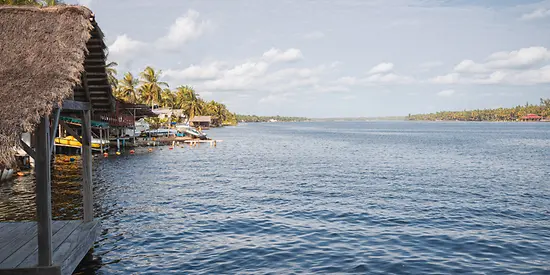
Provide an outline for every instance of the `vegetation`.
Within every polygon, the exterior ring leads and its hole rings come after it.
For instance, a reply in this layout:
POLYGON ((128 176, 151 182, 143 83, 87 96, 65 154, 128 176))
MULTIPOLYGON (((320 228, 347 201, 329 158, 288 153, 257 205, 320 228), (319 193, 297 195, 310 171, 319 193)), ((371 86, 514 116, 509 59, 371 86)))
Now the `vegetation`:
POLYGON ((242 122, 268 122, 272 121, 285 122, 294 122, 303 121, 307 121, 310 119, 303 117, 295 117, 273 116, 267 116, 245 115, 236 115, 236 117, 237 121, 242 122))
MULTIPOLYGON (((130 72, 125 73, 121 79, 117 79, 116 63, 112 62, 106 66, 109 81, 113 89, 115 97, 126 102, 137 104, 145 104, 154 107, 177 109, 181 109, 187 118, 191 119, 196 116, 212 116, 213 120, 213 126, 234 125, 237 123, 236 115, 230 112, 224 104, 214 101, 204 101, 191 86, 180 86, 172 90, 168 83, 161 81, 162 76, 162 72, 151 67, 147 67, 141 72, 137 78, 130 72)), ((159 124, 168 121, 158 121, 152 118, 151 122, 159 124)), ((173 117, 170 121, 176 121, 180 118, 173 117)))
POLYGON ((450 111, 438 112, 437 113, 409 115, 408 120, 447 120, 470 121, 515 121, 529 114, 535 114, 546 118, 550 117, 550 99, 540 99, 540 105, 535 105, 527 103, 523 106, 519 105, 515 107, 509 108, 485 109, 481 110, 450 111))

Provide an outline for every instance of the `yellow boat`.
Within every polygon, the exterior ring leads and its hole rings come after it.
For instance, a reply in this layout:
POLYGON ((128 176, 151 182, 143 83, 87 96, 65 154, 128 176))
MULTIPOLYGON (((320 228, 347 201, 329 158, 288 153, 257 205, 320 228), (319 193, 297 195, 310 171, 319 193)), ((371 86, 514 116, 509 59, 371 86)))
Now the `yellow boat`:
MULTIPOLYGON (((68 137, 60 138, 55 138, 55 141, 56 145, 62 146, 75 147, 81 147, 82 145, 75 137, 71 136, 66 136, 68 137)), ((108 140, 92 139, 92 148, 96 149, 100 149, 102 143, 104 148, 110 145, 108 140)))
POLYGON ((60 138, 55 138, 55 141, 56 145, 61 145, 73 147, 81 147, 82 145, 77 139, 72 136, 66 136, 68 137, 60 138))

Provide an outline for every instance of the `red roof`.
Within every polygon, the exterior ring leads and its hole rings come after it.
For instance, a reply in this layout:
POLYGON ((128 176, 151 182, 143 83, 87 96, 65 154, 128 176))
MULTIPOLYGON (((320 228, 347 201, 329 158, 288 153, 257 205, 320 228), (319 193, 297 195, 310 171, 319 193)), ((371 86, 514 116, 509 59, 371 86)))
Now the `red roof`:
POLYGON ((529 114, 527 115, 522 117, 522 119, 541 119, 542 117, 535 114, 529 114))

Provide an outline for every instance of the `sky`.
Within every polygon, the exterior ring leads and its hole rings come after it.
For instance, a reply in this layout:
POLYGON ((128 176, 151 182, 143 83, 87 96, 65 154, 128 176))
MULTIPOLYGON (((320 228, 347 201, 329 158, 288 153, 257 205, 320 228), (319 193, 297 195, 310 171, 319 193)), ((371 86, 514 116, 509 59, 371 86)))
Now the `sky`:
POLYGON ((221 101, 232 111, 243 114, 328 117, 388 116, 451 110, 506 107, 538 102, 541 97, 550 99, 550 0, 299 0, 156 0, 68 0, 70 4, 82 4, 92 9, 105 35, 109 51, 109 60, 119 62, 119 76, 128 71, 137 74, 147 66, 162 70, 162 79, 175 88, 181 85, 191 85, 203 99, 221 101))

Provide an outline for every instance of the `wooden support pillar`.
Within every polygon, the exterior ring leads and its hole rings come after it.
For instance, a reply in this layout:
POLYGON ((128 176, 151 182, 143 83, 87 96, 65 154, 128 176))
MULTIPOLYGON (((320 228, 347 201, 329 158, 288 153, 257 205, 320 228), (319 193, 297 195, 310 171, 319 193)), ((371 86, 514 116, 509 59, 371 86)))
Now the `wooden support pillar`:
POLYGON ((93 220, 93 195, 92 172, 92 161, 91 138, 91 115, 89 110, 83 111, 82 128, 82 154, 83 188, 83 202, 84 222, 89 222, 93 220))
POLYGON ((51 127, 50 133, 51 137, 50 146, 50 154, 52 154, 54 153, 55 143, 55 138, 60 116, 61 108, 57 108, 54 112, 53 124, 51 127))
POLYGON ((36 136, 35 165, 36 189, 36 200, 38 224, 38 266, 52 266, 52 230, 51 226, 52 222, 51 203, 51 182, 50 149, 50 136, 49 117, 45 116, 41 118, 40 123, 35 132, 36 136))
POLYGON ((101 128, 99 128, 99 132, 100 144, 100 151, 103 155, 103 129, 101 128))

